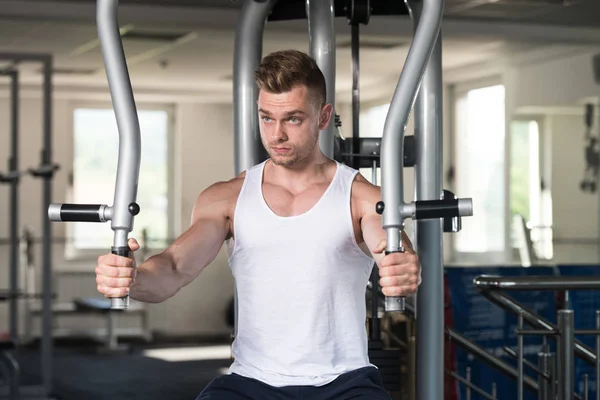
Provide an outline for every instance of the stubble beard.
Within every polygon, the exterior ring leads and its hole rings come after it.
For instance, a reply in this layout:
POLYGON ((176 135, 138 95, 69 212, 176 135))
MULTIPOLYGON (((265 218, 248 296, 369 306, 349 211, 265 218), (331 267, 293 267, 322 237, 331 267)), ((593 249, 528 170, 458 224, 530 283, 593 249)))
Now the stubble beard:
POLYGON ((291 147, 290 154, 286 155, 280 155, 274 152, 268 150, 271 160, 275 165, 280 166, 288 167, 300 164, 304 161, 309 158, 314 149, 314 147, 318 145, 318 134, 309 145, 305 149, 305 151, 300 150, 300 153, 296 147, 291 147))

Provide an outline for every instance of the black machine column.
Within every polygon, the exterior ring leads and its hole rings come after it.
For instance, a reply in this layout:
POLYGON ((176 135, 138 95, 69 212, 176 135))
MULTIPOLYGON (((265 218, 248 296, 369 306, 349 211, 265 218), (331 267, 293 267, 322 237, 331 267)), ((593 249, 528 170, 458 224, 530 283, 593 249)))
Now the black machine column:
POLYGON ((10 145, 11 151, 7 166, 7 172, 4 174, 0 174, 0 183, 10 184, 10 198, 9 202, 10 206, 9 232, 10 240, 9 273, 9 334, 12 342, 17 343, 19 338, 18 331, 19 320, 18 315, 18 280, 19 258, 19 240, 18 236, 19 216, 19 202, 18 189, 20 181, 19 162, 18 120, 19 112, 19 74, 17 70, 2 71, 2 75, 10 77, 10 99, 11 103, 10 116, 10 145))

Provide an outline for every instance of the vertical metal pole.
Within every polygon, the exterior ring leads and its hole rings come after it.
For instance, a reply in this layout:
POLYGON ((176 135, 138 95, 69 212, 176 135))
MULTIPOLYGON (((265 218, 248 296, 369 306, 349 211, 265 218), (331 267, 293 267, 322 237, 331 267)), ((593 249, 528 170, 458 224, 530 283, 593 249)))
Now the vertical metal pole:
MULTIPOLYGON (((600 400, 600 333, 596 333, 596 390, 596 400, 600 400)), ((600 331, 600 310, 596 310, 596 332, 600 331)))
POLYGON ((472 368, 468 367, 466 369, 466 380, 469 384, 466 385, 466 400, 471 400, 471 385, 469 385, 471 382, 471 369, 472 368))
MULTIPOLYGON (((358 154, 360 150, 359 143, 360 132, 359 128, 360 108, 360 61, 359 57, 360 53, 360 48, 359 23, 351 23, 351 43, 352 65, 352 147, 352 154, 358 154)), ((351 157, 351 164, 360 163, 353 157, 351 157)))
POLYGON ((235 174, 238 174, 262 161, 264 157, 264 151, 260 137, 257 105, 258 91, 254 79, 254 72, 260 63, 262 54, 262 45, 264 29, 269 13, 277 0, 260 1, 256 0, 247 0, 243 5, 236 31, 233 67, 234 129, 234 162, 235 174))
MULTIPOLYGON (((523 391, 524 369, 524 351, 523 334, 519 332, 517 335, 518 345, 518 366, 517 364, 518 370, 518 400, 523 400, 523 395, 524 395, 523 391)), ((523 314, 519 312, 518 321, 518 327, 519 331, 522 331, 524 327, 523 322, 523 314)))
MULTIPOLYGON (((371 312, 372 316, 371 318, 370 341, 377 341, 381 340, 379 313, 379 276, 378 269, 376 265, 374 265, 371 274, 370 278, 371 282, 371 312)), ((371 180, 373 185, 377 185, 377 160, 374 160, 372 167, 372 176, 371 180)))
MULTIPOLYGON (((538 400, 553 400, 555 399, 550 399, 548 390, 549 386, 549 381, 542 375, 538 373, 538 400)), ((538 366, 539 370, 543 373, 549 373, 549 354, 544 350, 538 354, 538 366)))
MULTIPOLYGON (((48 215, 48 210, 52 200, 52 186, 53 174, 46 174, 43 179, 43 202, 42 209, 43 243, 42 277, 43 293, 42 338, 42 368, 43 384, 47 394, 53 393, 53 349, 52 326, 52 295, 53 291, 52 278, 52 225, 48 215)), ((49 56, 44 63, 43 100, 43 141, 44 145, 41 162, 42 166, 52 166, 52 75, 53 61, 49 56)))
POLYGON ((589 393, 588 392, 589 387, 588 378, 588 374, 584 374, 583 381, 583 398, 584 400, 588 400, 589 393))
POLYGON ((18 176, 19 164, 19 140, 18 136, 19 118, 19 72, 15 70, 8 73, 11 79, 11 115, 10 119, 11 127, 11 154, 8 166, 8 173, 11 177, 10 186, 10 236, 11 240, 10 257, 10 267, 9 286, 12 293, 10 301, 10 327, 9 332, 12 342, 17 343, 19 339, 19 334, 18 301, 16 294, 19 288, 18 280, 19 266, 19 234, 18 230, 19 220, 19 202, 18 189, 20 180, 18 176))
MULTIPOLYGON (((421 400, 435 400, 443 398, 444 366, 444 283, 442 240, 442 219, 432 220, 417 220, 415 224, 416 238, 416 246, 422 267, 422 281, 417 296, 418 311, 417 326, 418 337, 417 344, 417 397, 421 400)), ((416 200, 440 200, 443 195, 442 179, 443 157, 443 137, 442 70, 441 31, 437 37, 422 80, 414 111, 414 132, 416 152, 415 177, 416 200)), ((415 25, 420 23, 422 4, 415 1, 414 8, 415 25)))
POLYGON ((325 78, 326 84, 326 102, 334 107, 328 127, 324 130, 320 132, 320 147, 323 154, 327 157, 332 159, 334 154, 334 144, 335 126, 334 122, 335 108, 335 82, 336 60, 335 22, 334 4, 334 0, 306 0, 306 7, 308 19, 308 26, 310 49, 310 55, 314 58, 325 78))
POLYGON ((559 387, 558 400, 572 400, 574 389, 574 315, 572 309, 558 310, 559 346, 558 362, 559 376, 558 374, 559 387))
POLYGON ((409 321, 408 324, 409 329, 406 330, 409 332, 409 337, 408 341, 409 345, 408 356, 409 363, 408 380, 409 378, 407 393, 408 391, 408 398, 412 400, 417 400, 416 393, 416 343, 417 341, 415 333, 415 328, 414 323, 409 321))
POLYGON ((551 400, 556 400, 556 379, 557 375, 556 364, 556 355, 553 353, 548 353, 548 373, 550 377, 549 382, 548 380, 547 385, 548 399, 551 400))
POLYGON ((377 160, 373 160, 372 165, 372 176, 371 178, 372 182, 370 182, 374 185, 378 185, 377 162, 377 160))
MULTIPOLYGON (((254 71, 261 62, 264 29, 269 13, 278 0, 247 0, 242 7, 236 30, 233 67, 233 90, 234 154, 234 171, 236 175, 257 164, 266 158, 260 135, 257 105, 258 91, 254 78, 254 71)), ((233 336, 237 336, 238 302, 237 290, 234 286, 234 329, 233 336)))

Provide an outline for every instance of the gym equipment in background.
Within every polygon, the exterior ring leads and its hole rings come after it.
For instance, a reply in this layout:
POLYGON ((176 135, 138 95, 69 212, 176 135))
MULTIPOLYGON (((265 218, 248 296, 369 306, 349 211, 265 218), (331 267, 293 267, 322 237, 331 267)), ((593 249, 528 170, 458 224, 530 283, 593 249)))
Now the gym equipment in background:
POLYGON ((9 228, 10 240, 9 271, 9 288, 0 294, 0 301, 9 301, 9 339, 0 341, 0 359, 2 363, 2 370, 8 372, 6 378, 9 383, 9 397, 18 400, 20 389, 20 365, 10 351, 19 345, 18 320, 18 299, 25 296, 19 291, 19 258, 18 219, 19 185, 22 174, 19 170, 19 148, 18 133, 19 101, 19 74, 17 69, 9 69, 0 72, 0 74, 10 78, 10 135, 11 139, 10 144, 11 150, 6 173, 0 173, 0 184, 10 184, 9 202, 10 206, 9 228))
MULTIPOLYGON (((52 279, 52 253, 51 249, 52 233, 50 222, 46 217, 47 210, 51 202, 53 177, 60 166, 52 162, 52 78, 53 58, 50 54, 34 53, 17 53, 1 52, 0 59, 8 61, 12 69, 16 70, 17 66, 22 63, 40 63, 42 67, 42 139, 43 147, 40 153, 40 162, 37 167, 27 169, 28 174, 43 181, 42 204, 43 215, 42 222, 42 253, 43 257, 42 268, 42 321, 41 366, 42 388, 35 386, 18 388, 20 394, 37 396, 43 393, 48 395, 52 394, 53 380, 53 340, 51 335, 52 319, 51 311, 53 294, 52 279)), ((18 248, 16 244, 18 233, 14 233, 18 225, 18 197, 16 190, 20 177, 26 174, 18 169, 18 127, 17 123, 18 103, 17 75, 15 75, 11 86, 13 127, 11 131, 11 144, 12 158, 9 164, 9 170, 3 177, 13 185, 11 196, 11 264, 9 296, 12 300, 10 312, 11 328, 11 336, 15 337, 18 333, 17 328, 18 313, 14 301, 18 284, 16 272, 18 267, 18 248)))
MULTIPOLYGON (((118 0, 97 0, 96 15, 99 39, 119 132, 119 150, 116 182, 113 206, 98 204, 51 204, 48 209, 48 218, 52 221, 91 222, 102 222, 111 221, 111 228, 114 232, 114 240, 111 252, 120 256, 133 257, 128 245, 128 235, 133 229, 134 218, 141 210, 136 202, 141 156, 141 139, 137 112, 118 25, 118 0)), ((129 295, 119 298, 111 298, 111 310, 124 310, 129 308, 129 295)))
POLYGON ((584 150, 586 167, 585 165, 584 177, 580 184, 580 189, 584 192, 595 193, 597 189, 598 173, 600 166, 600 144, 597 135, 592 134, 592 130, 594 117, 594 110, 595 106, 592 104, 586 104, 585 109, 585 146, 584 150))
POLYGON ((19 134, 19 74, 17 69, 10 69, 1 72, 0 74, 10 77, 10 138, 10 155, 8 160, 6 173, 0 173, 0 184, 6 184, 10 185, 10 193, 9 197, 10 211, 9 227, 10 243, 9 276, 9 288, 7 295, 9 302, 9 330, 10 340, 17 344, 19 339, 18 328, 18 307, 17 302, 18 298, 19 240, 18 236, 19 214, 18 210, 19 200, 19 185, 22 174, 19 170, 19 142, 18 138, 19 134))

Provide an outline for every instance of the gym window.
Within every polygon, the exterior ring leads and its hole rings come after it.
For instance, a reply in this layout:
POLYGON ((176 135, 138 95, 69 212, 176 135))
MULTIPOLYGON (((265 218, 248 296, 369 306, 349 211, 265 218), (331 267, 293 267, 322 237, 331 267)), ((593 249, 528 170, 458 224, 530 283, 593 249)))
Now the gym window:
POLYGON ((533 247, 527 251, 533 252, 532 256, 541 259, 551 259, 553 255, 552 214, 552 203, 549 185, 545 184, 550 178, 550 171, 544 171, 544 138, 542 134, 541 118, 531 117, 520 117, 511 122, 510 129, 510 209, 512 220, 511 239, 513 248, 521 250, 526 249, 529 241, 533 247))
POLYGON ((506 190, 505 111, 505 89, 503 85, 493 83, 488 85, 482 84, 469 87, 453 87, 453 163, 455 168, 454 183, 455 193, 462 198, 473 198, 475 215, 462 219, 462 231, 452 235, 455 261, 494 262, 502 262, 506 260, 507 223, 506 218, 506 190))
MULTIPOLYGON (((119 136, 114 111, 109 107, 76 107, 73 111, 73 165, 71 193, 69 193, 69 202, 80 204, 113 204, 118 157, 119 136)), ((141 211, 134 221, 134 229, 130 236, 140 239, 142 235, 142 230, 146 229, 150 238, 164 239, 171 236, 171 216, 169 212, 172 201, 170 194, 173 192, 171 174, 171 147, 170 137, 171 115, 168 108, 137 108, 141 134, 142 151, 137 198, 141 211)), ((69 247, 72 256, 91 250, 107 251, 112 244, 114 235, 109 222, 96 224, 84 223, 73 223, 69 225, 69 236, 74 238, 69 247)), ((165 245, 159 242, 151 242, 149 247, 160 247, 165 245)))
MULTIPOLYGON (((359 131, 360 137, 369 137, 382 138, 386 119, 391 103, 385 103, 366 108, 366 109, 360 113, 359 122, 359 131)), ((368 180, 373 183, 373 173, 372 169, 366 168, 361 168, 360 173, 368 180)), ((379 167, 376 172, 376 182, 379 187, 381 184, 381 170, 379 167)), ((350 137, 352 136, 352 126, 350 120, 349 127, 346 131, 345 134, 350 137)))

